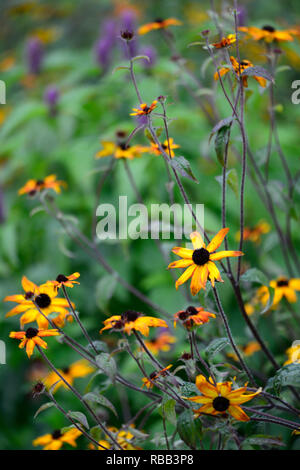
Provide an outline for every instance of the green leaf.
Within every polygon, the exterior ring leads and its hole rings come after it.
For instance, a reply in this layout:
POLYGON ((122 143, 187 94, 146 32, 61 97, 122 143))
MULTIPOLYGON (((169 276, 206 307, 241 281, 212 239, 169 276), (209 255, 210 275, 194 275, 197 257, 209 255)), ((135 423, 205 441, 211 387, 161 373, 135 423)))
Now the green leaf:
POLYGON ((228 338, 224 337, 220 338, 217 338, 210 342, 210 344, 206 347, 205 352, 206 355, 208 360, 210 360, 217 354, 230 344, 228 338))
POLYGON ((228 145, 230 133, 231 125, 229 124, 230 125, 225 125, 223 126, 217 131, 215 139, 215 149, 218 160, 223 167, 224 165, 224 158, 226 146, 228 145))
POLYGON ((270 379, 267 384, 267 388, 273 388, 276 393, 280 394, 282 387, 289 386, 300 387, 300 366, 296 362, 291 364, 287 365, 280 369, 276 372, 275 376, 270 379))
POLYGON ((83 398, 86 400, 96 403, 104 407, 108 408, 113 412, 116 417, 118 416, 116 410, 114 406, 107 398, 100 394, 96 394, 96 393, 91 392, 86 394, 85 394, 83 398))
POLYGON ((216 124, 212 130, 210 135, 209 140, 209 142, 214 134, 215 134, 224 127, 227 127, 231 125, 232 123, 236 118, 232 116, 227 117, 229 118, 225 118, 220 121, 216 124))
POLYGON ((89 429, 89 425, 86 417, 82 412, 74 411, 69 411, 67 414, 68 416, 74 420, 79 422, 81 424, 87 429, 89 429))
MULTIPOLYGON (((234 193, 237 198, 238 196, 238 175, 236 169, 234 169, 234 168, 227 171, 225 177, 225 183, 226 185, 227 183, 234 193)), ((221 175, 214 178, 220 183, 221 187, 223 186, 223 175, 221 175)))
POLYGON ((269 282, 267 278, 262 271, 261 271, 256 268, 252 268, 248 270, 241 276, 241 280, 246 282, 257 283, 266 286, 270 285, 269 284, 269 282))
POLYGON ((54 406, 54 403, 52 402, 48 402, 44 404, 40 407, 39 408, 34 415, 34 419, 42 412, 48 409, 53 406, 54 406))
POLYGON ((104 275, 98 282, 96 286, 96 301, 97 305, 102 311, 106 312, 109 304, 109 302, 113 295, 115 291, 117 284, 117 282, 115 276, 111 275, 107 274, 109 275, 104 275))
POLYGON ((265 435, 253 435, 249 437, 247 437, 243 440, 242 445, 243 447, 248 445, 269 446, 267 447, 277 446, 275 447, 281 446, 285 446, 285 445, 282 441, 281 437, 276 437, 265 435))
POLYGON ((103 353, 95 357, 96 362, 99 367, 111 380, 113 382, 115 381, 115 377, 117 373, 117 369, 115 360, 107 353, 103 353))
POLYGON ((114 68, 112 72, 112 74, 113 74, 118 71, 121 70, 129 70, 131 69, 127 66, 118 66, 114 68))
POLYGON ((184 383, 183 383, 181 387, 181 391, 180 395, 186 397, 190 397, 195 395, 199 395, 199 391, 194 383, 186 382, 184 383))
POLYGON ((176 425, 177 421, 176 413, 175 411, 175 407, 176 401, 173 399, 168 399, 165 401, 163 400, 161 407, 162 414, 165 416, 166 420, 170 422, 171 424, 176 425))
MULTIPOLYGON (((105 352, 107 353, 108 352, 108 348, 107 344, 103 341, 100 341, 96 340, 98 341, 93 341, 92 343, 97 351, 98 353, 105 352)), ((94 351, 94 350, 91 345, 92 344, 88 344, 87 348, 89 351, 93 353, 94 351)))
POLYGON ((254 67, 249 67, 244 70, 241 74, 242 78, 244 76, 257 76, 262 77, 274 83, 274 79, 272 75, 265 69, 263 67, 257 66, 252 66, 254 67))
POLYGON ((142 60, 146 60, 150 63, 151 62, 150 58, 146 55, 139 55, 134 57, 130 60, 133 62, 133 61, 142 60))
POLYGON ((170 160, 170 165, 183 176, 197 183, 198 183, 198 181, 194 175, 191 169, 190 165, 188 161, 185 157, 181 156, 177 157, 174 157, 174 158, 170 160))
POLYGON ((192 410, 185 410, 178 416, 177 425, 177 430, 180 437, 186 445, 187 444, 190 448, 196 449, 197 439, 201 438, 202 430, 201 419, 194 420, 192 410))

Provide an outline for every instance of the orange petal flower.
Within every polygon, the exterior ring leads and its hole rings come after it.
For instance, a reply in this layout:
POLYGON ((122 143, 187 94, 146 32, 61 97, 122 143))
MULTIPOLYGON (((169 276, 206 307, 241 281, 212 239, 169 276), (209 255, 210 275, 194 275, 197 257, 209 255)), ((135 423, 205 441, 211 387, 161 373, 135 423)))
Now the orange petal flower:
POLYGON ((140 104, 139 108, 133 108, 133 110, 134 112, 129 115, 132 116, 136 116, 147 115, 149 114, 156 108, 157 104, 157 100, 154 100, 149 107, 146 103, 144 103, 140 104))
POLYGON ((53 189, 55 192, 60 193, 61 191, 61 187, 65 187, 66 185, 65 181, 60 181, 56 180, 56 175, 49 175, 43 180, 38 180, 32 179, 28 181, 27 182, 18 192, 19 195, 27 194, 31 196, 32 196, 41 191, 47 189, 53 189))
POLYGON ((37 438, 33 442, 33 446, 43 446, 43 450, 58 450, 62 447, 64 443, 67 443, 73 447, 77 447, 76 439, 83 433, 76 428, 72 428, 64 433, 59 430, 52 431, 52 434, 46 434, 37 438))
POLYGON ((121 315, 115 315, 109 318, 103 322, 105 326, 100 330, 100 334, 104 331, 110 329, 117 331, 122 331, 130 335, 133 330, 138 331, 145 336, 149 336, 149 327, 168 327, 167 323, 163 320, 158 318, 148 316, 144 316, 140 313, 132 310, 128 310, 121 315))
POLYGON ((138 29, 138 34, 142 35, 146 34, 152 30, 165 29, 171 26, 178 26, 182 25, 182 22, 174 18, 164 19, 158 19, 154 22, 148 23, 142 26, 138 29))
POLYGON ((174 327, 176 327, 177 321, 181 322, 185 328, 189 330, 195 326, 202 325, 209 322, 210 318, 214 318, 217 316, 211 312, 205 311, 203 307, 197 307, 189 306, 186 310, 178 311, 174 316, 174 327))
POLYGON ((29 328, 25 331, 15 332, 11 332, 9 337, 14 338, 21 340, 21 343, 19 344, 19 348, 23 348, 26 347, 26 352, 29 359, 32 355, 35 347, 37 345, 47 350, 47 343, 41 339, 43 337, 60 335, 59 331, 54 329, 50 330, 39 330, 35 328, 29 328))
POLYGON ((256 41, 264 40, 266 43, 279 42, 293 41, 294 37, 292 36, 297 36, 297 31, 292 29, 290 30, 276 30, 272 25, 266 25, 262 28, 252 27, 238 27, 239 31, 245 32, 248 36, 256 41))
MULTIPOLYGON (((253 66, 252 62, 248 60, 242 60, 239 62, 232 56, 231 55, 230 60, 232 65, 235 73, 239 76, 241 74, 248 68, 253 66)), ((222 77, 230 71, 230 68, 227 66, 223 66, 219 71, 214 74, 214 79, 217 80, 219 79, 219 75, 222 77)), ((266 87, 267 81, 265 78, 258 76, 253 76, 253 77, 262 87, 266 87)), ((245 88, 248 87, 248 77, 247 75, 243 75, 242 80, 243 78, 243 85, 245 88)))
POLYGON ((223 38, 217 43, 213 43, 213 46, 217 49, 218 49, 222 48, 227 47, 235 43, 236 41, 236 35, 234 34, 229 34, 228 36, 223 38))
POLYGON ((77 272, 74 273, 68 276, 61 274, 58 275, 55 281, 48 281, 48 283, 53 285, 57 289, 63 286, 62 285, 73 288, 74 284, 81 284, 75 280, 80 277, 80 274, 77 272))
POLYGON ((154 384, 153 382, 158 378, 161 376, 163 376, 167 375, 167 373, 166 371, 172 367, 172 364, 171 364, 159 371, 155 371, 150 374, 149 377, 150 378, 144 377, 142 380, 143 384, 142 387, 142 389, 145 385, 148 389, 153 388, 154 384))

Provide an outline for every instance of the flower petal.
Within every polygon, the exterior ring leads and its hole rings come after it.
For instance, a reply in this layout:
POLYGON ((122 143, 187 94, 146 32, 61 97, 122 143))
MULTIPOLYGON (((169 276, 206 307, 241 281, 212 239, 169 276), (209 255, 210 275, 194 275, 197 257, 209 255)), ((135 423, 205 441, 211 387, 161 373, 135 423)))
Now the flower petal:
POLYGON ((207 250, 211 253, 213 252, 220 246, 228 232, 229 232, 229 228, 222 228, 218 233, 207 246, 207 250))

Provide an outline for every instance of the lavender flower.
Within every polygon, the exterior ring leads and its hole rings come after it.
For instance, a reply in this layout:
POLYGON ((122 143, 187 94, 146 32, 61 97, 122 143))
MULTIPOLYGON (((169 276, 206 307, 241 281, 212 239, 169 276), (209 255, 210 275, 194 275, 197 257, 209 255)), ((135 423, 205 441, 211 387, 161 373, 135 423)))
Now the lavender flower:
POLYGON ((44 53, 43 48, 42 42, 37 38, 30 38, 27 44, 27 60, 29 72, 31 74, 38 75, 41 71, 41 67, 44 53))
POLYGON ((152 68, 155 63, 157 59, 157 55, 156 50, 153 46, 150 45, 142 47, 139 51, 139 55, 144 55, 149 57, 150 61, 149 63, 148 60, 144 59, 143 62, 144 66, 147 68, 152 68))
MULTIPOLYGON (((123 31, 130 31, 135 32, 136 28, 136 14, 133 10, 129 9, 127 9, 122 12, 120 20, 120 30, 123 31)), ((135 34, 131 41, 127 45, 122 42, 123 43, 124 51, 126 58, 131 58, 137 55, 138 47, 138 43, 136 35, 135 34)))
POLYGON ((116 24, 113 20, 108 19, 104 23, 101 28, 102 34, 96 43, 94 48, 96 61, 105 71, 109 66, 111 61, 111 57, 113 49, 115 45, 117 36, 117 31, 116 24))
POLYGON ((44 100, 48 107, 50 117, 51 116, 55 116, 57 112, 57 103, 59 99, 59 91, 56 86, 52 85, 50 85, 46 90, 44 96, 44 100))
POLYGON ((244 6, 240 5, 237 9, 238 14, 237 18, 238 24, 238 26, 245 26, 247 22, 247 17, 248 17, 247 13, 247 9, 244 6))

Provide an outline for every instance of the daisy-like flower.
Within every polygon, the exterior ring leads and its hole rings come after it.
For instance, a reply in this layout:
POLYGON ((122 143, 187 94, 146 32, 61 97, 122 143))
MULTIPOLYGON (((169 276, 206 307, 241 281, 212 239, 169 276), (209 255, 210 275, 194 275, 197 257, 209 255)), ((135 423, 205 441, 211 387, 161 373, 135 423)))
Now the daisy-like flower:
POLYGON ((215 318, 216 315, 207 311, 205 311, 203 307, 197 307, 189 306, 186 310, 182 310, 177 312, 174 316, 174 328, 179 320, 185 328, 189 330, 195 326, 202 325, 205 323, 209 322, 210 318, 215 318))
POLYGON ((48 281, 49 284, 51 284, 57 289, 61 288, 62 286, 74 288, 74 284, 81 284, 75 279, 78 279, 80 276, 81 275, 77 272, 74 273, 68 276, 62 275, 64 274, 59 274, 56 279, 57 280, 52 281, 48 281))
POLYGON ((174 18, 165 19, 161 19, 159 18, 154 21, 150 23, 148 23, 142 26, 138 29, 138 34, 141 35, 147 34, 149 32, 153 30, 164 29, 165 29, 171 26, 178 26, 182 25, 182 22, 174 18))
POLYGON ((77 447, 76 439, 83 433, 76 428, 72 428, 64 433, 60 430, 56 430, 51 433, 53 434, 46 434, 37 438, 33 442, 33 446, 43 446, 43 450, 60 450, 64 443, 67 443, 73 447, 77 447))
POLYGON ((50 175, 45 178, 46 179, 41 180, 37 180, 33 179, 29 180, 18 192, 19 195, 28 194, 29 196, 33 196, 37 193, 47 189, 53 189, 56 193, 60 193, 61 191, 61 187, 65 187, 66 185, 65 181, 60 181, 56 179, 56 175, 50 175))
POLYGON ((144 147, 140 145, 130 146, 123 143, 115 143, 111 141, 101 141, 103 149, 96 153, 95 159, 101 158, 113 155, 112 156, 117 159, 129 159, 131 160, 138 157, 141 157, 141 154, 148 151, 148 147, 144 147))
MULTIPOLYGON (((239 76, 241 74, 249 67, 253 67, 253 63, 248 60, 241 60, 240 64, 233 56, 232 56, 231 55, 230 60, 234 70, 235 74, 239 76)), ((214 78, 215 80, 219 80, 219 74, 221 77, 225 75, 231 70, 229 66, 225 65, 225 66, 220 69, 219 68, 219 73, 215 71, 214 78)), ((267 80, 264 78, 256 75, 252 77, 263 87, 266 87, 267 80)), ((242 78, 244 87, 248 87, 248 76, 244 74, 242 78)))
POLYGON ((217 49, 219 49, 230 46, 236 42, 236 35, 234 34, 229 34, 229 35, 221 39, 219 42, 211 44, 217 49))
POLYGON ((286 353, 288 357, 287 361, 285 361, 284 366, 293 363, 299 363, 300 365, 300 343, 299 341, 295 341, 292 345, 291 347, 286 350, 286 353))
MULTIPOLYGON (((139 447, 135 447, 132 443, 134 436, 130 430, 131 429, 121 429, 119 430, 115 427, 108 427, 108 430, 115 435, 115 438, 118 443, 122 448, 124 450, 143 450, 139 447)), ((100 445, 97 449, 98 450, 105 450, 106 449, 109 450, 113 448, 110 442, 109 442, 105 440, 102 440, 98 441, 100 445), (104 446, 106 448, 104 449, 103 448, 104 446)), ((96 447, 92 444, 90 444, 89 447, 92 451, 96 447)), ((130 425, 130 427, 135 427, 132 425, 130 425)))
POLYGON ((144 103, 140 104, 139 108, 133 108, 133 113, 130 114, 130 116, 138 116, 147 115, 149 114, 156 108, 157 104, 157 100, 154 100, 149 107, 146 103, 144 103))
POLYGON ((154 381, 160 377, 163 377, 167 375, 167 370, 171 368, 172 366, 172 364, 171 364, 159 371, 155 371, 150 374, 148 379, 147 377, 142 378, 142 383, 143 381, 142 389, 145 385, 147 389, 153 388, 154 384, 153 381, 154 381))
POLYGON ((25 293, 21 295, 13 295, 4 297, 4 301, 10 301, 19 304, 6 314, 6 317, 10 317, 15 315, 22 314, 20 321, 21 329, 26 324, 36 321, 40 329, 47 329, 49 323, 47 319, 40 313, 39 308, 46 317, 52 313, 59 313, 56 317, 52 319, 53 323, 57 326, 60 327, 64 326, 66 316, 69 322, 73 320, 68 309, 69 305, 67 299, 57 298, 58 293, 56 287, 48 283, 37 286, 23 275, 22 282, 22 286, 25 293))
MULTIPOLYGON (((63 369, 58 369, 58 371, 65 380, 72 386, 74 382, 74 379, 87 376, 94 371, 94 368, 90 366, 89 362, 83 359, 78 361, 63 369)), ((46 388, 50 389, 54 384, 56 384, 52 392, 56 392, 58 388, 62 386, 68 388, 66 385, 54 371, 51 371, 44 379, 44 383, 46 388)))
MULTIPOLYGON (((240 348, 243 352, 244 356, 249 357, 253 355, 256 352, 262 349, 259 343, 255 341, 251 341, 246 345, 240 348)), ((227 353, 227 356, 232 358, 236 361, 238 361, 239 360, 237 356, 234 352, 230 353, 227 353)))
POLYGON ((244 255, 239 251, 222 251, 216 252, 216 250, 221 244, 228 232, 230 228, 222 228, 206 247, 201 235, 197 232, 192 232, 190 236, 193 245, 193 249, 190 249, 178 247, 173 248, 172 252, 181 257, 182 259, 169 264, 168 269, 177 268, 187 268, 175 283, 176 289, 192 277, 190 289, 193 296, 197 294, 202 288, 205 289, 208 278, 214 288, 215 280, 223 282, 219 271, 214 261, 220 260, 226 257, 235 257, 244 255))
POLYGON ((161 351, 166 352, 170 350, 171 349, 171 345, 175 343, 176 342, 176 338, 168 333, 169 332, 163 332, 158 336, 154 339, 147 341, 145 341, 145 345, 150 352, 155 355, 156 355, 161 351))
POLYGON ((60 335, 59 331, 54 329, 48 330, 41 330, 34 328, 29 328, 25 331, 15 332, 10 333, 9 337, 21 340, 21 342, 18 347, 22 349, 26 346, 26 352, 29 359, 33 355, 34 347, 37 345, 43 348, 43 349, 47 349, 47 343, 40 338, 44 337, 55 336, 60 335))
POLYGON ((203 405, 199 409, 193 410, 196 415, 205 414, 216 415, 228 413, 236 419, 240 421, 248 421, 250 420, 249 416, 245 413, 239 405, 240 405, 252 399, 260 393, 260 389, 253 393, 245 393, 247 390, 247 384, 243 387, 236 389, 232 389, 232 382, 221 382, 214 385, 212 379, 207 380, 203 375, 198 375, 196 379, 196 385, 202 395, 187 398, 182 397, 194 403, 199 403, 203 405))
POLYGON ((292 29, 288 30, 276 30, 272 25, 266 25, 261 28, 253 27, 246 27, 242 26, 238 28, 240 32, 241 31, 247 33, 248 37, 250 37, 256 41, 264 40, 266 43, 281 42, 294 41, 293 35, 296 33, 292 29))
POLYGON ((293 303, 297 302, 297 298, 296 291, 300 291, 300 278, 289 279, 283 276, 275 280, 270 280, 270 287, 274 288, 275 292, 274 291, 273 306, 275 308, 284 297, 289 303, 293 303))
MULTIPOLYGON (((168 155, 172 158, 176 157, 175 156, 174 149, 176 149, 180 147, 180 146, 174 143, 174 139, 173 138, 169 138, 169 140, 165 140, 161 145, 161 146, 168 155)), ((149 149, 149 152, 154 154, 155 155, 161 155, 161 151, 159 147, 155 142, 151 142, 151 145, 149 149)))
MULTIPOLYGON (((245 227, 244 229, 243 238, 246 242, 248 240, 254 243, 260 244, 261 240, 261 236, 271 231, 271 226, 266 222, 262 220, 262 221, 258 222, 254 227, 245 227)), ((237 232, 236 236, 236 240, 240 241, 240 232, 237 232)))
POLYGON ((157 318, 148 316, 144 316, 142 313, 131 310, 127 310, 121 315, 115 315, 109 318, 103 322, 105 326, 100 330, 100 334, 105 330, 112 329, 116 331, 122 331, 130 335, 133 330, 138 331, 145 336, 149 336, 149 327, 163 327, 168 328, 167 324, 164 320, 157 318))

